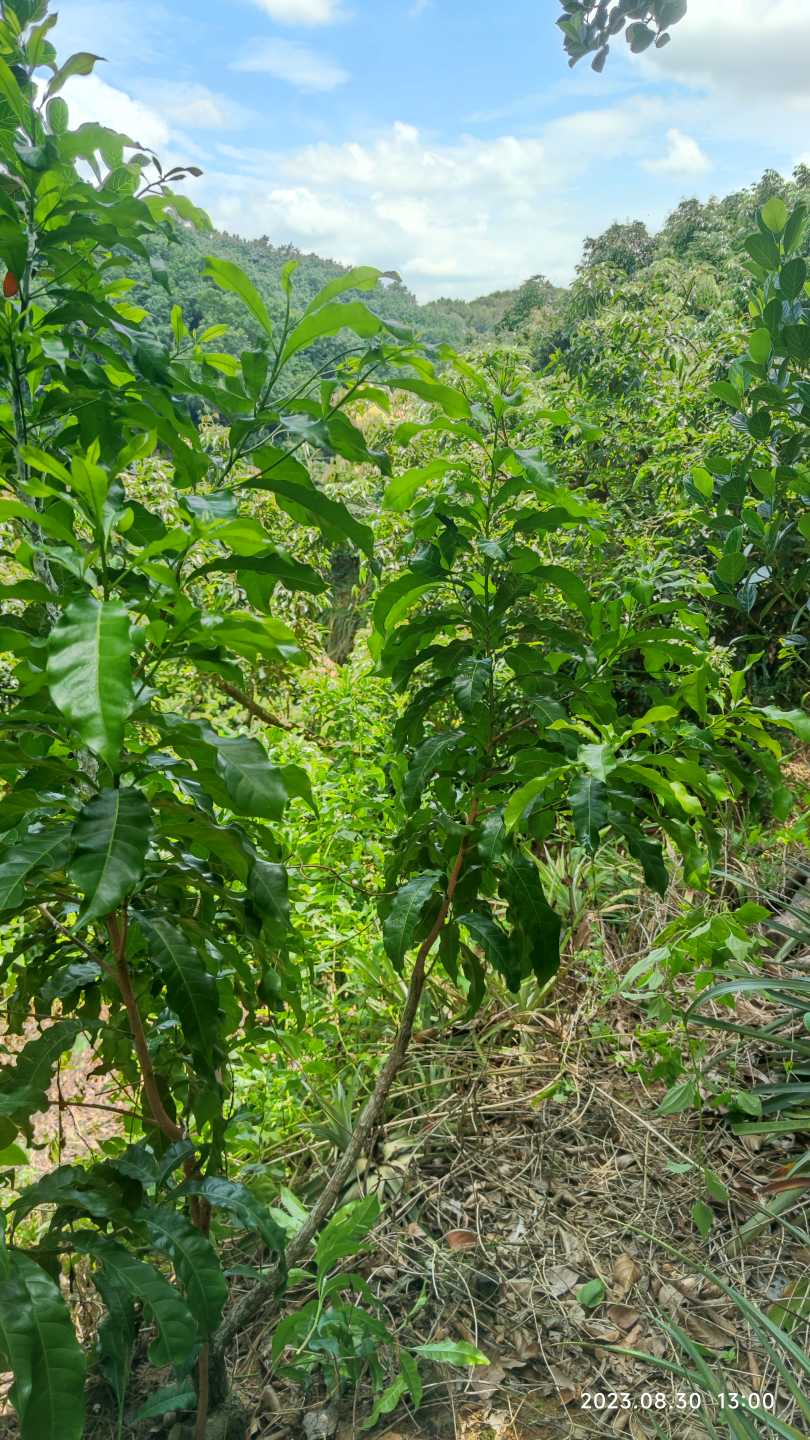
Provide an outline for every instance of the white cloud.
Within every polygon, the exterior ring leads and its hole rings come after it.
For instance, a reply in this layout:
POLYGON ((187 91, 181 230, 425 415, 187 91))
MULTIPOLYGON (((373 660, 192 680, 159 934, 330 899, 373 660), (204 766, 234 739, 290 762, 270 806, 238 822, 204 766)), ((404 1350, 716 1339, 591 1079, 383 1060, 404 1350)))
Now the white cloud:
POLYGON ((301 90, 325 92, 344 84, 350 78, 347 71, 327 57, 321 56, 304 45, 280 39, 271 39, 258 42, 240 59, 234 62, 232 68, 238 71, 264 73, 289 83, 301 90))
POLYGON ((765 97, 775 97, 801 108, 810 108, 810 6, 806 0, 697 0, 690 0, 688 15, 673 31, 671 44, 660 51, 647 52, 642 61, 649 74, 674 78, 686 84, 752 102, 765 97))
POLYGON ((331 24, 342 18, 342 13, 338 0, 255 0, 259 7, 273 19, 283 24, 314 27, 331 24))
POLYGON ((203 84, 175 80, 160 84, 139 84, 139 98, 145 101, 165 119, 190 130, 235 130, 257 121, 251 111, 225 95, 211 90, 203 84))
POLYGON ((72 77, 66 84, 62 93, 68 104, 73 127, 89 121, 95 121, 125 134, 134 142, 159 153, 165 152, 170 140, 170 128, 164 117, 147 105, 105 82, 96 73, 86 77, 72 77))
POLYGON ((711 162, 696 140, 676 128, 670 128, 667 132, 667 150, 662 156, 642 162, 645 169, 652 173, 681 176, 692 176, 706 173, 711 167, 711 162))
POLYGON ((610 159, 653 159, 666 107, 656 101, 632 100, 609 111, 588 111, 551 122, 539 136, 458 137, 450 143, 435 141, 410 124, 399 122, 372 139, 341 144, 320 143, 282 154, 221 146, 222 168, 210 167, 200 186, 201 201, 221 228, 253 236, 267 233, 277 243, 287 242, 347 263, 362 262, 398 270, 423 299, 449 293, 470 296, 517 283, 540 269, 559 282, 570 279, 586 233, 595 233, 615 219, 615 192, 599 182, 610 159))

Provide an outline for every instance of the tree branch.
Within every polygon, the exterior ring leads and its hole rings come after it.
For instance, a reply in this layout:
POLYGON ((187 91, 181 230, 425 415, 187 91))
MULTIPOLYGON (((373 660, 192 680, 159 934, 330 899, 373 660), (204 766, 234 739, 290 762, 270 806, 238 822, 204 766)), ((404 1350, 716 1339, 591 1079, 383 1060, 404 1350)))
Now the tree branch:
MULTIPOLYGON (((407 1054, 416 1014, 424 987, 426 961, 444 926, 451 908, 468 843, 466 836, 461 843, 450 873, 441 906, 429 933, 421 944, 415 961, 399 1026, 393 1045, 354 1128, 350 1144, 343 1153, 303 1225, 287 1246, 285 1260, 288 1267, 300 1260, 317 1231, 331 1212, 380 1118, 392 1083, 407 1054)), ((274 1270, 259 1282, 238 1301, 220 1327, 214 1342, 214 1365, 220 1363, 224 1353, 239 1333, 275 1295, 278 1285, 278 1271, 274 1270)), ((474 801, 466 822, 471 826, 478 810, 474 801)))

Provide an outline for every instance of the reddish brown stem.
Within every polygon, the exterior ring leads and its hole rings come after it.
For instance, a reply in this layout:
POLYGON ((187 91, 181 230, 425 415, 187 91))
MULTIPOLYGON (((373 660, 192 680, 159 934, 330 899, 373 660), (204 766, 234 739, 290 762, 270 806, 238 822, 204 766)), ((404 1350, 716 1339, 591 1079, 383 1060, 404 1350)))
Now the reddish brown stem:
POLYGON ((110 916, 107 921, 107 928, 115 960, 117 984, 124 1004, 141 1074, 144 1092, 153 1118, 158 1126, 170 1141, 174 1142, 184 1138, 183 1131, 168 1114, 162 1100, 147 1043, 144 1029, 125 956, 127 929, 127 917, 125 911, 120 921, 117 916, 110 916))

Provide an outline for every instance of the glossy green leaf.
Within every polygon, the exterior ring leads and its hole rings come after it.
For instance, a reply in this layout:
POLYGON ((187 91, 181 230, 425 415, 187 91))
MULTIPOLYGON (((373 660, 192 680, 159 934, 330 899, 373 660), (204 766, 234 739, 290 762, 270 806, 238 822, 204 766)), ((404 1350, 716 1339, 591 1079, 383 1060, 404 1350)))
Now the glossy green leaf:
POLYGON ((84 1433, 85 1408, 84 1397, 85 1358, 75 1335, 67 1307, 56 1282, 23 1251, 13 1250, 0 1254, 0 1353, 3 1369, 11 1369, 15 1381, 10 1395, 19 1419, 21 1440, 80 1440, 84 1433))
POLYGON ((21 501, 0 496, 0 521, 16 519, 24 521, 28 525, 76 549, 76 538, 72 530, 48 509, 37 510, 21 501))
POLYGON ((411 946, 425 907, 435 892, 437 884, 441 877, 438 871, 430 871, 409 880, 399 888, 383 924, 383 940, 386 952, 396 967, 401 967, 411 946))
POLYGON ((75 1231, 73 1238, 73 1248, 97 1261, 105 1270, 123 1293, 144 1305, 159 1330, 159 1335, 150 1348, 150 1358, 155 1365, 170 1364, 181 1374, 189 1372, 195 1358, 198 1346, 198 1330, 187 1302, 156 1268, 135 1256, 122 1245, 109 1237, 87 1231, 75 1231))
POLYGON ((73 834, 75 849, 68 868, 70 878, 84 896, 84 904, 76 923, 81 926, 111 914, 138 886, 143 877, 151 825, 150 809, 143 795, 134 787, 102 790, 87 803, 77 819, 73 834))
POLYGON ((805 743, 810 743, 810 713, 800 709, 787 710, 771 705, 766 705, 761 708, 762 715, 774 724, 788 729, 805 743))
POLYGON ((286 1232, 275 1220, 268 1207, 243 1184, 220 1177, 208 1176, 198 1179, 187 1180, 179 1187, 178 1194, 203 1196, 214 1208, 220 1208, 233 1217, 240 1226, 259 1235, 270 1250, 282 1256, 287 1244, 286 1232))
POLYGON ((781 270, 779 279, 780 289, 785 297, 790 301, 796 300, 802 292, 807 279, 808 272, 805 260, 800 257, 795 257, 784 265, 781 270))
POLYGON ((283 504, 301 512, 304 517, 329 536, 336 534, 348 538, 371 558, 374 546, 373 533, 369 527, 356 520, 342 502, 331 499, 313 486, 307 486, 279 478, 274 471, 264 475, 260 474, 248 477, 242 483, 245 488, 264 489, 274 494, 283 504))
POLYGON ((753 360, 758 364, 766 364, 771 354, 772 343, 770 334, 767 328, 763 327, 754 331, 749 338, 749 351, 753 360))
POLYGON ((590 853, 594 853, 599 844, 600 832, 607 822, 607 788, 605 782, 591 775, 581 775, 575 780, 570 793, 570 802, 575 832, 578 840, 590 853))
POLYGON ((161 975, 170 1005, 179 1018, 186 1039, 199 1064, 208 1072, 214 1071, 221 1049, 217 983, 184 931, 163 916, 138 914, 138 922, 146 941, 151 962, 161 975))
POLYGON ((211 1243, 187 1217, 168 1207, 155 1207, 142 1212, 154 1246, 169 1256, 173 1263, 175 1271, 197 1325, 201 1338, 206 1339, 212 1335, 219 1323, 228 1295, 228 1287, 215 1251, 211 1243))
POLYGON ((271 820, 280 820, 289 798, 282 769, 271 764, 261 743, 247 736, 218 740, 216 748, 216 767, 225 785, 235 814, 271 820))
POLYGON ((518 928, 524 939, 527 961, 538 980, 545 981, 559 969, 561 924, 560 918, 547 902, 536 864, 520 851, 504 857, 500 888, 509 905, 508 917, 513 926, 518 928))
POLYGON ((248 893, 265 921, 275 930, 282 932, 288 928, 290 923, 290 912, 287 871, 282 865, 258 859, 251 866, 247 881, 248 893))
POLYGON ((47 672, 50 691, 55 704, 78 734, 82 743, 113 767, 117 764, 123 743, 125 724, 133 703, 131 664, 132 643, 129 612, 117 601, 98 601, 88 596, 71 604, 50 634, 47 672))
POLYGON ((403 512, 409 508, 419 490, 433 480, 443 478, 456 467, 452 461, 437 457, 420 466, 414 467, 391 479, 384 494, 383 505, 387 508, 396 512, 403 512))
POLYGON ((414 1346, 413 1353, 436 1363, 464 1367, 490 1364, 489 1358, 468 1341, 442 1340, 414 1346))
POLYGON ((375 1225, 380 1214, 380 1202, 376 1195, 368 1195, 339 1209, 319 1234, 315 1251, 315 1257, 319 1280, 323 1279, 339 1261, 358 1254, 365 1240, 375 1225))
POLYGON ((465 713, 470 713, 483 702, 489 691, 493 676, 492 662, 488 657, 467 659, 462 662, 453 678, 452 685, 453 694, 461 710, 465 713))
POLYGON ((464 739, 463 731, 444 731, 428 736, 417 749, 411 761, 404 783, 404 795, 407 803, 412 806, 419 801, 422 791, 433 776, 442 766, 442 762, 460 746, 464 739))
POLYGON ((104 58, 90 52, 76 52, 55 72, 47 87, 45 99, 49 99, 62 89, 66 82, 73 76, 86 76, 91 74, 97 62, 104 58))
POLYGON ((14 73, 9 66, 5 59, 0 58, 0 95, 8 104, 17 122, 27 130, 31 124, 31 113, 29 105, 14 73))
POLYGON ((0 912, 22 908, 36 903, 37 891, 31 887, 38 877, 64 868, 72 851, 71 828, 60 823, 31 833, 19 841, 0 850, 0 912))
POLYGON ((120 1284, 114 1275, 102 1268, 94 1273, 94 1283, 107 1312, 98 1328, 97 1343, 99 1369, 112 1390, 120 1409, 124 1404, 130 1377, 136 1333, 135 1302, 130 1290, 120 1284))
POLYGON ((40 1035, 29 1041, 15 1057, 14 1062, 0 1067, 0 1116, 20 1117, 23 1122, 34 1112, 45 1109, 48 1103, 47 1096, 57 1062, 65 1052, 71 1049, 82 1027, 80 1022, 71 1018, 62 1017, 46 1028, 40 1035))
POLYGON ((508 935, 491 915, 478 912, 469 912, 456 917, 456 924, 466 930, 478 946, 482 949, 487 960, 508 982, 515 977, 519 985, 520 974, 514 974, 514 959, 508 935))
POLYGON ((180 1382, 161 1387, 138 1410, 133 1418, 137 1421, 159 1418, 170 1412, 196 1411, 197 1397, 193 1384, 180 1382))
POLYGON ((779 196, 772 196, 762 207, 760 213, 764 224, 775 234, 781 234, 787 224, 790 213, 786 204, 779 196))
POLYGON ((305 316, 321 309, 328 303, 344 293, 351 291, 368 291, 375 288, 381 278, 398 279, 393 272, 382 272, 370 266, 361 266, 352 269, 331 281, 319 291, 303 312, 305 316))
POLYGON ((296 353, 321 337, 334 335, 345 328, 364 338, 376 335, 383 327, 382 321, 361 302, 338 302, 329 303, 306 315, 289 336, 282 352, 282 359, 285 363, 296 353))
POLYGON ((202 275, 213 280, 221 289, 239 296, 267 335, 272 336, 273 326, 268 310, 259 292, 241 268, 233 262, 208 255, 202 275))

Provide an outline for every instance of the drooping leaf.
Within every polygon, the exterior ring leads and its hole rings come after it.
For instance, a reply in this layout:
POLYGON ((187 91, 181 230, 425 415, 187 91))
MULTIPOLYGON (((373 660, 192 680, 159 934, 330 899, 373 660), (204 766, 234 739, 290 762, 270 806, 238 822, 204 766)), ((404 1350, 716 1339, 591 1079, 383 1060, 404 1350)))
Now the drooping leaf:
POLYGON ((174 1265, 177 1276, 203 1339, 210 1337, 219 1323, 228 1294, 228 1287, 215 1251, 211 1243, 187 1217, 168 1207, 155 1207, 142 1212, 155 1247, 169 1255, 174 1265))
POLYGON ((313 486, 309 486, 281 478, 272 470, 268 473, 249 476, 241 482, 243 487, 264 489, 276 495, 285 505, 301 511, 317 528, 323 528, 327 536, 343 536, 351 540, 371 558, 373 554, 374 538, 371 529, 354 518, 343 502, 331 499, 313 486))
POLYGON ((306 315, 288 337, 282 353, 282 358, 285 362, 301 349, 308 346, 321 337, 333 335, 346 328, 365 338, 375 335, 383 328, 383 322, 361 302, 336 302, 329 303, 306 315))
POLYGON ((413 941, 414 934, 419 924, 424 908, 435 891, 437 883, 441 877, 439 871, 431 871, 408 880, 398 891, 383 924, 383 940, 386 952, 396 967, 401 967, 413 941))
POLYGON ((288 876, 285 867, 279 864, 258 859, 253 864, 248 875, 247 884, 248 893, 267 924, 275 931, 283 933, 290 925, 290 909, 288 889, 288 876))
POLYGON ((537 978, 542 982, 554 975, 559 967, 561 923, 560 918, 547 902, 536 864, 520 851, 504 857, 500 888, 509 905, 509 917, 515 928, 525 937, 526 957, 537 978))
POLYGON ((46 99, 49 99, 56 94, 72 76, 86 76, 91 74, 97 62, 104 58, 90 52, 76 52, 55 72, 48 85, 46 92, 46 99))
POLYGON ((71 604, 50 634, 47 672, 51 694, 55 704, 78 734, 82 743, 113 767, 117 764, 123 743, 125 723, 134 702, 130 661, 132 646, 129 611, 117 601, 99 601, 87 596, 71 604))
POLYGON ((403 787, 405 800, 410 806, 417 802, 425 785, 438 770, 440 762, 454 751, 463 742, 464 734, 460 731, 444 731, 427 737, 417 749, 410 763, 403 787))
POLYGON ((382 272, 368 265, 354 268, 330 281, 317 293, 304 312, 305 316, 321 309, 340 295, 352 290, 365 291, 374 289, 381 278, 396 279, 394 272, 382 272))
POLYGON ((219 999, 216 981, 183 930, 162 916, 153 914, 148 916, 139 914, 138 923, 146 941, 151 961, 163 978, 170 1006, 178 1016, 186 1039, 199 1064, 209 1073, 213 1070, 221 1053, 219 1018, 219 999))
POLYGON ((241 268, 233 262, 208 255, 203 271, 204 276, 213 280, 221 289, 239 296, 267 335, 272 336, 273 330, 272 321, 264 301, 256 288, 241 268))
POLYGON ((80 1440, 84 1432, 85 1407, 84 1396, 85 1357, 77 1341, 67 1307, 55 1281, 23 1251, 11 1250, 0 1255, 0 1355, 3 1369, 10 1369, 15 1377, 11 1397, 19 1418, 21 1440, 80 1440))
POLYGON ((591 613, 591 603, 588 591, 581 579, 562 566, 539 564, 530 571, 532 580, 545 581, 554 586, 579 609, 585 618, 589 620, 591 613))
POLYGON ((83 1027, 78 1020, 62 1016, 34 1039, 29 1041, 16 1056, 14 1062, 0 1067, 0 1116, 21 1117, 21 1123, 27 1120, 31 1113, 46 1108, 48 1091, 52 1082, 54 1069, 59 1058, 71 1048, 83 1027))
POLYGON ((420 488, 432 480, 441 479, 456 467, 451 460, 436 457, 422 465, 410 469, 391 479, 384 494, 383 505, 393 511, 402 512, 408 509, 420 488))
POLYGON ((419 1345, 413 1347, 414 1353, 435 1362, 458 1366, 481 1365, 489 1365, 490 1361, 482 1352, 469 1342, 463 1341, 442 1340, 419 1345))
POLYGON ((519 986, 521 976, 516 968, 509 935, 490 915, 478 912, 469 912, 457 917, 456 922, 460 927, 464 927, 484 952, 486 958, 496 971, 504 977, 513 989, 511 982, 514 978, 519 986))
POLYGON ((40 1205, 55 1205, 72 1209, 100 1220, 120 1219, 123 1203, 122 1191, 110 1176, 102 1171, 86 1170, 78 1165, 63 1165, 45 1174, 22 1191, 12 1207, 18 1222, 40 1205))
POLYGON ((182 1412, 196 1409, 197 1397, 194 1387, 188 1382, 179 1382, 160 1387, 138 1410, 134 1417, 135 1422, 149 1419, 160 1418, 168 1412, 182 1412))
POLYGON ((575 780, 570 793, 570 801, 575 832, 580 843, 592 854, 598 848, 600 832, 607 822, 606 785, 604 781, 591 775, 581 775, 575 780))
POLYGON ((175 1287, 169 1283, 159 1271, 133 1254, 118 1242, 100 1234, 83 1230, 74 1232, 73 1248, 95 1259, 108 1273, 123 1293, 144 1304, 161 1333, 150 1349, 150 1357, 155 1364, 172 1364, 179 1374, 187 1373, 193 1363, 198 1346, 198 1330, 188 1304, 175 1287))
POLYGON ((810 714, 798 709, 786 710, 773 706, 767 705, 762 707, 762 714, 772 723, 790 730, 801 740, 806 743, 810 743, 810 714))
POLYGON ((36 902, 36 894, 30 888, 38 873, 46 874, 64 867, 71 853, 71 831, 68 825, 55 824, 41 831, 30 834, 20 841, 0 851, 0 911, 14 910, 36 902))
POLYGON ((102 1268, 94 1274, 94 1283, 107 1312, 98 1328, 97 1345, 100 1371, 113 1391, 119 1408, 124 1404, 131 1370, 134 1345, 136 1336, 135 1303, 131 1292, 112 1274, 102 1268))
POLYGON ((462 662, 453 678, 452 685, 453 693, 461 710, 467 714, 483 701, 489 690, 493 674, 492 660, 487 657, 466 659, 462 662))
POLYGON ((662 896, 666 894, 669 879, 661 844, 633 831, 627 831, 627 842, 630 853, 642 866, 646 884, 657 893, 662 896))
POLYGON ((286 1233, 274 1218, 267 1206, 245 1186, 237 1182, 215 1176, 208 1176, 197 1179, 186 1180, 178 1189, 177 1194, 203 1196, 214 1208, 221 1208, 234 1218, 243 1228, 259 1234, 267 1247, 278 1255, 283 1255, 287 1241, 286 1233))
POLYGON ((247 735, 218 741, 216 748, 216 767, 225 785, 235 814, 271 820, 280 820, 289 798, 282 769, 271 764, 261 743, 247 735))
POLYGON ((69 866, 69 877, 83 894, 85 903, 76 923, 82 925, 109 915, 136 889, 143 876, 150 831, 150 809, 144 797, 135 787, 102 790, 88 802, 77 819, 74 830, 75 850, 69 866))

